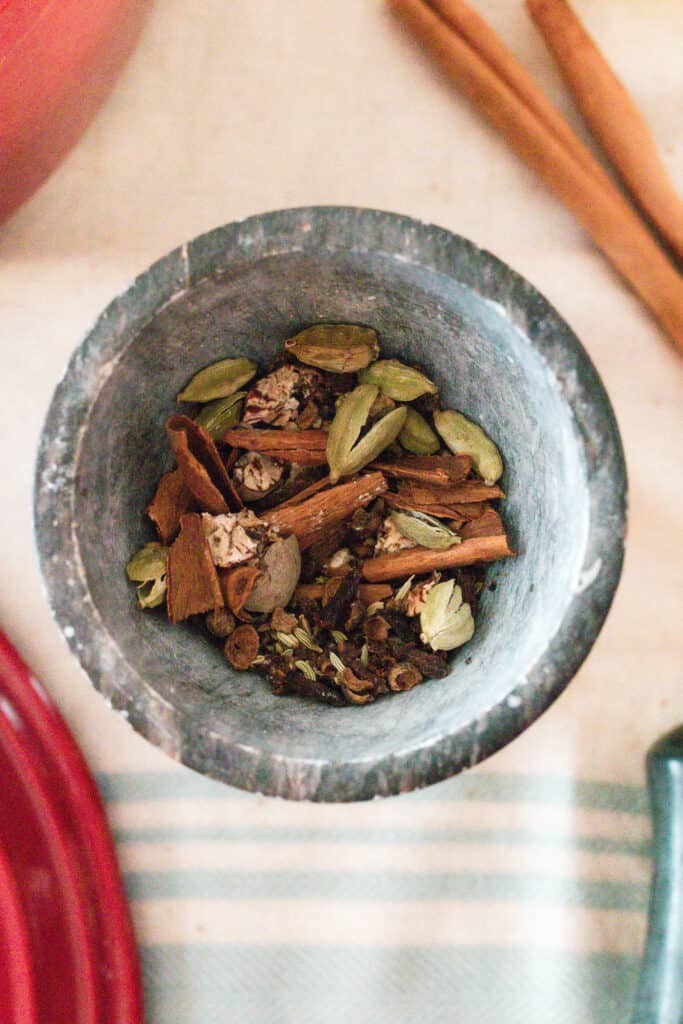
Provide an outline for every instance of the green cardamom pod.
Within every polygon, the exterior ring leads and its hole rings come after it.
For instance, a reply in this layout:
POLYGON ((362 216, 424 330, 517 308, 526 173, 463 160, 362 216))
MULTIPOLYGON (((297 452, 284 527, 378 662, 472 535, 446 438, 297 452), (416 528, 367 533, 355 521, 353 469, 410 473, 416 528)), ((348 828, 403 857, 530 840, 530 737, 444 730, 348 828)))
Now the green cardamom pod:
POLYGON ((215 441, 220 440, 226 430, 236 425, 240 421, 243 399, 247 396, 247 391, 240 391, 226 397, 215 400, 204 405, 195 418, 195 422, 204 428, 211 438, 215 441))
POLYGON ((177 401, 190 402, 207 402, 233 394, 254 377, 257 370, 256 364, 244 357, 239 357, 221 360, 206 367, 197 373, 183 390, 177 396, 177 401))
POLYGON ((419 371, 394 359, 377 361, 359 374, 359 379, 362 384, 374 384, 387 396, 401 402, 409 402, 427 393, 436 393, 438 389, 435 384, 419 371))
POLYGON ((368 366, 379 354, 379 345, 376 331, 370 328, 351 324, 318 324, 304 330, 285 343, 285 349, 292 354, 302 363, 322 369, 339 373, 347 373, 356 372, 368 366))
POLYGON ((353 474, 375 459, 396 439, 405 421, 406 407, 401 406, 393 410, 375 423, 360 441, 358 439, 379 389, 373 385, 360 385, 345 396, 339 405, 328 434, 327 447, 327 459, 330 470, 330 481, 335 484, 341 477, 353 474))
POLYGON ((461 542, 461 538, 452 530, 439 520, 427 514, 412 510, 393 510, 390 517, 395 526, 403 536, 423 547, 435 550, 445 550, 461 542))
POLYGON ((503 463, 499 450, 483 429, 460 413, 452 410, 434 412, 434 423, 438 432, 450 450, 455 454, 470 455, 475 470, 484 480, 486 484, 493 485, 503 473, 503 463))
POLYGON ((130 580, 139 584, 136 590, 138 603, 141 608, 152 608, 158 606, 164 601, 166 592, 166 574, 168 549, 157 542, 150 542, 137 552, 126 566, 126 572, 130 580))
POLYGON ((461 587, 455 585, 455 581, 451 579, 436 585, 430 589, 420 614, 421 640, 435 650, 451 650, 459 647, 471 639, 474 633, 474 621, 469 603, 463 603, 461 587))
POLYGON ((417 455, 426 456, 435 454, 440 448, 439 438, 426 421, 416 410, 409 408, 403 428, 398 438, 400 444, 407 451, 417 455))

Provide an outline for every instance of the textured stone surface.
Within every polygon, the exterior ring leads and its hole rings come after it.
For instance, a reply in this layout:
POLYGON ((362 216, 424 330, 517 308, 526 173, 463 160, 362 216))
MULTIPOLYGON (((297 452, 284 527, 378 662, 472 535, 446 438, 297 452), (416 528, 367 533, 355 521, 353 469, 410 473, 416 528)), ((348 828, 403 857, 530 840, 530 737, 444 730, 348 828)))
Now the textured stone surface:
POLYGON ((562 691, 591 647, 610 604, 621 568, 625 511, 625 470, 616 424, 601 382, 573 333, 535 289, 495 258, 447 231, 391 214, 347 208, 310 208, 264 215, 218 229, 175 251, 155 265, 107 309, 74 357, 56 392, 45 426, 37 465, 35 515, 42 567, 55 617, 92 682, 146 737, 189 766, 243 788, 297 799, 352 800, 421 787, 478 762, 518 734, 562 691), (139 613, 123 570, 129 555, 151 535, 141 513, 170 459, 162 425, 174 406, 173 396, 198 367, 238 352, 263 362, 292 334, 313 321, 337 319, 365 323, 379 330, 384 353, 422 362, 441 387, 442 400, 478 420, 499 444, 506 459, 506 521, 520 556, 490 570, 499 587, 483 598, 474 641, 455 655, 451 677, 360 709, 319 707, 293 698, 274 698, 259 677, 232 673, 219 654, 189 627, 169 627, 161 613, 139 613))

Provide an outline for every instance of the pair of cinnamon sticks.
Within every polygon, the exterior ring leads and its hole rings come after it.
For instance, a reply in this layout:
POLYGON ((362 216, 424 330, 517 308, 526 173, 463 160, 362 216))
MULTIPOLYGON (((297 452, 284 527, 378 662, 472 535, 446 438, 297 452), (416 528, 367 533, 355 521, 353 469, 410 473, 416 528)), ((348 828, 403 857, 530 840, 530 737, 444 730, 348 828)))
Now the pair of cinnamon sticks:
MULTIPOLYGON (((392 6, 435 57, 458 86, 573 213, 602 252, 644 302, 678 348, 683 352, 683 277, 653 233, 585 145, 485 21, 461 0, 389 0, 392 6)), ((566 0, 526 0, 527 7, 551 50, 581 110, 643 213, 656 227, 679 259, 683 259, 683 205, 662 165, 650 133, 639 111, 570 7, 566 0)))
MULTIPOLYGON (((386 480, 381 472, 375 471, 360 476, 355 480, 323 490, 318 489, 329 485, 328 477, 298 494, 296 504, 290 499, 262 516, 271 527, 297 536, 301 550, 307 550, 337 524, 379 496, 389 497, 386 480)), ((484 520, 484 511, 492 513, 480 529, 475 528, 464 533, 462 543, 445 551, 438 551, 417 547, 390 554, 375 556, 364 563, 362 569, 363 577, 373 583, 427 573, 437 570, 471 565, 476 563, 493 561, 514 555, 498 514, 478 503, 479 494, 472 494, 465 490, 465 484, 460 484, 457 493, 458 499, 477 503, 480 519, 484 520)), ((488 488, 494 498, 502 494, 499 488, 488 488)), ((447 487, 441 485, 440 489, 447 498, 451 493, 447 487)))

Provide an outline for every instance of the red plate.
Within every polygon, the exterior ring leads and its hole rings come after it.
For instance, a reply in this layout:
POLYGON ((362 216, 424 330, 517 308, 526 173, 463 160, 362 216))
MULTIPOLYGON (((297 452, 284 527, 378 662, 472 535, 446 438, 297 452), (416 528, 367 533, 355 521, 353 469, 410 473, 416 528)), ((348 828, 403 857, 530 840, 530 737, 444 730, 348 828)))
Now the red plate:
POLYGON ((37 188, 77 141, 106 97, 136 42, 152 0, 0 0, 0 196, 0 222, 6 217, 37 188))
POLYGON ((0 635, 0 1024, 141 1024, 143 1019, 141 983, 133 930, 104 811, 96 785, 79 750, 57 710, 4 636, 0 635))

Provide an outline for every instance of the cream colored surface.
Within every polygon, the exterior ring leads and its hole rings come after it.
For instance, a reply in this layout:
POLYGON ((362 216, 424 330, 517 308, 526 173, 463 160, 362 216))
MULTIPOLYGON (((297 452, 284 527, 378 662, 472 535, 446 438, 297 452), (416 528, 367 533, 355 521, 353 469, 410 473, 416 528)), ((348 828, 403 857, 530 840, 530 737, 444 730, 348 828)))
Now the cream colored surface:
MULTIPOLYGON (((641 782, 643 751, 657 735, 683 719, 683 532, 681 360, 568 215, 421 55, 377 0, 208 0, 192 9, 180 0, 158 0, 142 43, 111 99, 78 147, 38 194, 0 230, 0 338, 3 372, 2 501, 0 622, 65 712, 93 767, 103 770, 179 771, 109 711, 68 654, 48 613, 33 549, 31 515, 32 469, 37 440, 51 393, 70 354, 102 307, 149 263, 178 243, 212 227, 257 211, 314 203, 357 204, 393 210, 440 223, 493 251, 534 282, 574 327, 597 365, 615 405, 626 448, 631 486, 631 516, 625 573, 611 616, 586 665, 566 693, 532 729, 477 771, 534 772, 586 779, 641 782)), ((680 59, 683 9, 677 2, 583 1, 576 5, 649 119, 672 175, 683 190, 683 63, 680 59)), ((478 0, 477 5, 577 125, 577 119, 521 2, 478 0)))

